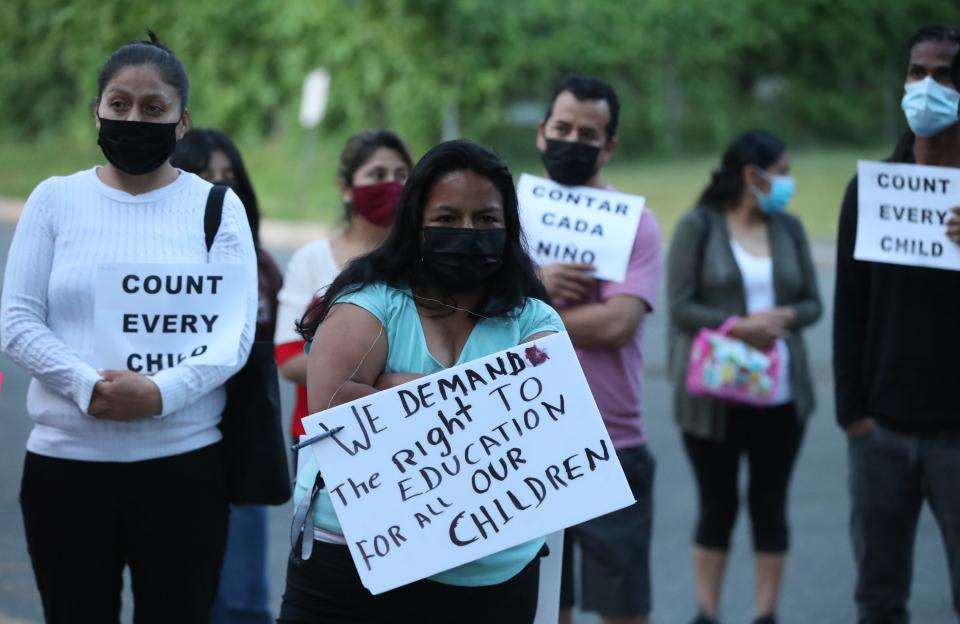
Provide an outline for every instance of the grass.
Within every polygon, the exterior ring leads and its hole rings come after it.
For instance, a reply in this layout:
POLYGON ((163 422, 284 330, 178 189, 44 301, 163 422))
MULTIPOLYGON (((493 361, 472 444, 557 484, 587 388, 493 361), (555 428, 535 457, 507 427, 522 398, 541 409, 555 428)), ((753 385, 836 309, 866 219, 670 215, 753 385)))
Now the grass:
MULTIPOLYGON (((321 139, 312 152, 286 141, 239 142, 257 189, 262 210, 267 217, 332 223, 340 218, 341 209, 335 183, 336 161, 341 142, 321 139)), ((656 213, 667 238, 679 217, 692 206, 719 160, 719 154, 706 156, 670 156, 633 159, 614 158, 605 171, 605 178, 621 191, 645 196, 649 207, 656 213)), ((844 189, 855 171, 857 159, 879 159, 887 153, 885 148, 804 148, 793 153, 793 172, 797 180, 797 194, 789 209, 801 217, 812 237, 826 239, 834 237, 837 214, 844 189)), ((35 185, 50 175, 66 175, 104 160, 92 138, 89 145, 43 139, 32 142, 10 140, 0 144, 0 197, 26 197, 35 185)), ((531 153, 526 161, 516 160, 511 164, 515 174, 525 171, 540 174, 541 168, 531 153)))
MULTIPOLYGON (((835 235, 839 207, 846 187, 855 172, 857 159, 880 159, 888 154, 889 148, 830 148, 826 149, 804 149, 792 153, 792 172, 797 182, 797 193, 787 209, 801 218, 811 237, 831 240, 835 235)), ((670 234, 676 221, 691 208, 708 181, 712 170, 719 164, 719 155, 697 156, 683 158, 643 159, 632 162, 619 162, 612 160, 606 172, 606 180, 622 191, 645 196, 647 206, 657 215, 666 236, 670 234)))

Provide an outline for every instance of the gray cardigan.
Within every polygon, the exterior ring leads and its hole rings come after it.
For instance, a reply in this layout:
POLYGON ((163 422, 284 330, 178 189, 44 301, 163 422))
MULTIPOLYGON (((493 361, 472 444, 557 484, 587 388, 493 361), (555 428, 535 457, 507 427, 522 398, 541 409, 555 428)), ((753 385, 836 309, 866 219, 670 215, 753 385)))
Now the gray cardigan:
MULTIPOLYGON (((729 232, 723 212, 700 205, 687 213, 678 222, 669 251, 667 285, 670 320, 669 345, 669 369, 674 388, 674 416, 683 431, 715 440, 724 439, 726 424, 726 409, 723 403, 690 395, 686 389, 686 370, 694 335, 703 327, 718 328, 728 317, 746 315, 746 300, 742 276, 732 252, 729 232)), ((798 418, 805 421, 814 410, 815 398, 801 330, 817 321, 822 311, 815 270, 806 236, 798 219, 786 213, 768 216, 768 230, 773 266, 774 288, 777 306, 792 306, 796 312, 796 323, 786 341, 790 356, 791 389, 798 418)))

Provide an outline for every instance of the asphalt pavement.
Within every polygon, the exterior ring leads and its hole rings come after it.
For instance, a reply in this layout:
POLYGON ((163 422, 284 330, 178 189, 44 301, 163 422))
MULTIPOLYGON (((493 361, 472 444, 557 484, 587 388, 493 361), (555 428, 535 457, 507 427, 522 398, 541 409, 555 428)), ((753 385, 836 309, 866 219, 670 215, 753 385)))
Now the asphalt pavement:
MULTIPOLYGON (((783 624, 855 622, 853 599, 854 568, 847 528, 848 513, 846 444, 833 419, 829 325, 833 272, 828 262, 819 267, 821 291, 826 302, 824 319, 806 334, 820 405, 810 423, 798 463, 790 497, 792 543, 779 619, 783 624)), ((652 550, 653 622, 684 624, 695 614, 689 545, 696 513, 695 487, 670 410, 670 387, 665 377, 666 353, 666 316, 661 306, 647 320, 644 416, 647 422, 651 448, 658 461, 655 488, 655 520, 652 550)), ((42 622, 42 612, 26 549, 18 499, 25 441, 31 427, 24 406, 28 375, 4 356, 0 355, 3 386, 0 396, 0 624, 42 622)), ((945 624, 958 621, 952 612, 946 563, 939 532, 928 510, 924 510, 917 535, 911 608, 914 621, 923 624, 945 624)), ((723 597, 723 622, 749 624, 753 615, 753 577, 747 516, 740 514, 723 597)), ((273 603, 278 608, 284 580, 291 510, 287 505, 271 509, 269 568, 273 603)), ((0 264, 5 262, 14 226, 0 223, 0 264)), ((577 624, 596 624, 598 617, 577 613, 577 624)), ((284 386, 285 414, 290 414, 292 387, 284 386)), ((130 622, 130 593, 124 597, 124 622, 130 622)), ((277 249, 276 258, 284 265, 290 252, 277 249)), ((824 259, 829 257, 829 246, 821 246, 824 259)))

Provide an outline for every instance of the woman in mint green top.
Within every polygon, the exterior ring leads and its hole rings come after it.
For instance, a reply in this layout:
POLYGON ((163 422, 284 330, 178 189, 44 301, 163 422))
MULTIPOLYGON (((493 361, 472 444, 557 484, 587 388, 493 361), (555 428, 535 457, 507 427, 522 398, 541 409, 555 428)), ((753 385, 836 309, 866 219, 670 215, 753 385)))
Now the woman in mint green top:
MULTIPOLYGON (((435 147, 415 166, 400 198, 394 227, 382 247, 350 264, 329 288, 324 299, 306 314, 300 330, 311 344, 307 384, 311 414, 563 329, 559 316, 546 302, 546 294, 523 247, 512 177, 505 164, 485 149, 466 141, 451 141, 435 147)), ((295 496, 300 518, 309 513, 315 526, 312 544, 293 549, 279 622, 480 622, 531 623, 535 616, 542 538, 524 543, 375 597, 363 588, 346 546, 326 490, 311 498, 318 471, 311 458, 300 468, 295 496), (312 550, 312 555, 304 561, 303 553, 312 550)))

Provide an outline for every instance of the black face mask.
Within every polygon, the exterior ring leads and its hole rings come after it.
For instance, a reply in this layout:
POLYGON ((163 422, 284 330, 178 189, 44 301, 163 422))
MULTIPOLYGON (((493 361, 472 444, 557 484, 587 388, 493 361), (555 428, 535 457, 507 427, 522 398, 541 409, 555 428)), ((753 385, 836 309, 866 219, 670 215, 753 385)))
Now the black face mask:
POLYGON ((546 139, 546 149, 540 156, 551 180, 566 186, 575 186, 582 185, 589 181, 597 171, 598 167, 597 162, 600 148, 576 142, 546 139))
POLYGON ((159 123, 128 121, 99 118, 100 124, 98 143, 108 161, 123 172, 132 175, 142 175, 154 171, 170 158, 175 149, 177 140, 176 133, 177 123, 159 123))
POLYGON ((506 243, 506 232, 504 228, 490 229, 482 229, 439 227, 424 227, 423 232, 422 257, 427 273, 444 289, 451 292, 467 291, 481 286, 500 268, 503 250, 506 243))

